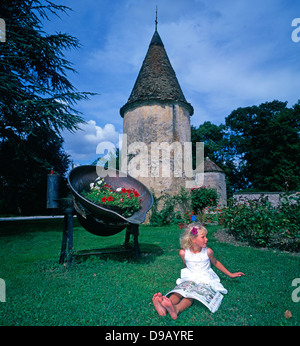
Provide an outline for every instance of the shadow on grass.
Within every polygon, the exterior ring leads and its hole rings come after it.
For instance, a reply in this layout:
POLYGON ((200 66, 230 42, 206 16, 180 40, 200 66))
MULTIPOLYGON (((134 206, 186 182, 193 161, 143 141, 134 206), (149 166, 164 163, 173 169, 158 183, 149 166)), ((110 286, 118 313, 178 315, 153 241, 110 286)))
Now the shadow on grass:
POLYGON ((63 228, 63 219, 49 219, 45 220, 29 220, 7 221, 0 221, 0 237, 5 236, 20 236, 28 234, 26 233, 39 232, 62 232, 63 228))
POLYGON ((139 245, 141 254, 139 259, 136 257, 134 249, 133 244, 129 244, 129 246, 122 245, 113 247, 109 247, 98 249, 83 250, 74 252, 73 257, 73 265, 84 262, 85 260, 92 257, 101 259, 102 260, 113 260, 119 262, 142 263, 150 263, 154 261, 157 257, 163 255, 164 251, 157 245, 141 243, 139 245))

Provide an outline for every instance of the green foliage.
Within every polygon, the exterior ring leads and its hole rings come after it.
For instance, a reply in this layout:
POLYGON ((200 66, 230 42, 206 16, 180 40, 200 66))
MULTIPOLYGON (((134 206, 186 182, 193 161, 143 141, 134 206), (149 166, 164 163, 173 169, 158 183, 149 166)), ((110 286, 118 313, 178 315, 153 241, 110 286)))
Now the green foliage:
MULTIPOLYGON (((227 141, 225 129, 225 125, 223 124, 217 125, 213 124, 209 121, 205 121, 204 123, 197 128, 191 125, 191 138, 193 145, 194 150, 196 142, 204 142, 205 156, 209 157, 213 161, 217 164, 223 167, 223 164, 226 160, 226 156, 227 152, 224 150, 228 144, 227 141)), ((195 168, 196 159, 197 158, 193 157, 193 163, 195 168)))
POLYGON ((182 188, 179 194, 172 196, 165 194, 159 197, 156 197, 154 191, 152 191, 154 198, 154 203, 151 211, 150 224, 154 226, 162 226, 171 224, 186 223, 191 223, 189 216, 196 216, 200 219, 204 220, 203 215, 203 211, 206 207, 215 206, 217 205, 218 195, 216 189, 207 188, 204 186, 197 188, 192 188, 190 191, 182 188), (193 211, 190 211, 191 207, 193 211))
POLYGON ((88 93, 79 93, 66 77, 66 71, 75 71, 64 57, 64 50, 78 48, 80 44, 76 38, 64 33, 50 34, 45 33, 42 28, 43 20, 48 20, 48 13, 60 14, 70 9, 65 6, 56 5, 47 0, 44 7, 39 1, 22 0, 10 2, 1 2, 0 7, 1 18, 5 20, 7 29, 6 42, 1 45, 0 66, 0 115, 3 123, 0 134, 3 138, 13 140, 22 139, 31 133, 35 133, 41 127, 57 132, 66 129, 73 130, 77 128, 79 123, 84 121, 73 106, 79 101, 87 98, 88 93))
POLYGON ((1 43, 0 68, 0 199, 5 200, 4 207, 0 212, 21 213, 28 213, 31 206, 31 213, 41 213, 41 205, 45 206, 44 196, 46 175, 52 166, 56 172, 64 175, 67 169, 67 155, 63 153, 62 148, 63 140, 60 133, 64 130, 74 131, 83 120, 80 113, 74 108, 78 101, 86 99, 90 93, 78 92, 67 78, 67 72, 75 72, 70 62, 65 59, 63 51, 80 47, 76 38, 64 33, 48 34, 43 30, 43 21, 49 20, 48 14, 58 15, 66 12, 70 9, 65 6, 55 4, 47 0, 42 3, 37 0, 0 1, 0 14, 6 24, 6 42, 1 43))
POLYGON ((52 167, 55 168, 55 172, 63 176, 68 168, 69 162, 69 157, 62 149, 62 139, 49 133, 46 129, 40 128, 35 135, 31 134, 22 143, 17 149, 12 141, 5 141, 0 143, 0 200, 4 201, 0 205, 0 213, 31 215, 45 213, 46 201, 46 193, 47 175, 52 167))
POLYGON ((165 194, 159 197, 156 197, 154 191, 152 191, 152 196, 153 194, 154 201, 153 205, 151 209, 150 224, 153 226, 160 226, 169 225, 174 223, 183 222, 180 212, 174 210, 176 203, 176 199, 172 196, 165 194))
POLYGON ((154 199, 153 207, 151 209, 150 224, 153 226, 162 226, 172 224, 176 224, 184 222, 184 213, 189 207, 191 202, 189 192, 182 187, 180 193, 176 195, 172 196, 165 194, 159 197, 155 196, 153 189, 152 192, 154 199))
POLYGON ((227 195, 231 195, 233 188, 239 187, 239 183, 240 179, 238 172, 238 167, 235 166, 235 154, 232 148, 230 141, 230 137, 227 129, 224 124, 217 125, 213 124, 209 121, 206 121, 198 127, 191 126, 191 138, 193 149, 193 167, 196 168, 196 149, 196 142, 204 142, 204 153, 205 157, 208 157, 214 162, 221 168, 223 169, 226 175, 227 195))
POLYGON ((294 195, 285 194, 281 197, 280 202, 278 209, 282 223, 282 229, 287 240, 291 240, 296 239, 298 242, 298 247, 300 240, 300 194, 298 193, 294 195))
POLYGON ((261 191, 290 191, 297 190, 300 186, 300 140, 299 136, 300 126, 300 101, 291 108, 287 108, 287 102, 276 101, 263 103, 262 105, 235 109, 226 119, 226 123, 230 138, 230 144, 238 162, 240 179, 239 188, 246 188, 250 187, 258 189, 261 191))
POLYGON ((284 196, 280 201, 278 208, 273 207, 269 201, 263 197, 258 198, 260 199, 241 203, 233 203, 227 209, 223 215, 225 219, 225 225, 229 230, 229 232, 235 236, 235 238, 241 241, 246 241, 250 244, 256 246, 276 247, 284 250, 295 251, 299 251, 300 247, 299 241, 300 237, 300 194, 295 197, 289 196, 284 196))
POLYGON ((192 208, 195 213, 201 213, 206 207, 217 206, 218 196, 216 189, 212 188, 207 188, 204 186, 200 186, 202 187, 192 188, 191 191, 191 196, 192 208))
MULTIPOLYGON (((222 124, 216 125, 206 121, 196 129, 193 125, 191 129, 193 148, 196 142, 204 142, 205 156, 209 157, 226 172, 227 193, 228 197, 233 190, 238 190, 252 188, 261 191, 291 191, 300 189, 300 139, 299 135, 300 129, 300 101, 291 108, 287 108, 287 102, 274 101, 248 107, 241 107, 233 111, 225 119, 226 126, 222 124)), ((195 167, 195 154, 193 160, 195 167)))

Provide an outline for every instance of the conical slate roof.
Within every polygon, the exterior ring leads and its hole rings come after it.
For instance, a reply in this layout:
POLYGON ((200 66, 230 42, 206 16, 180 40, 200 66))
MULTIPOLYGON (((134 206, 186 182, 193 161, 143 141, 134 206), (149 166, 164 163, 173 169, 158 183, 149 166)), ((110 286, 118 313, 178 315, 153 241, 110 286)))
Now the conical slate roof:
POLYGON ((204 163, 204 172, 214 172, 225 173, 221 168, 207 157, 206 156, 204 163))
POLYGON ((186 107, 189 111, 191 116, 193 113, 193 107, 186 101, 174 71, 169 60, 162 41, 156 29, 150 43, 149 47, 133 89, 127 102, 120 110, 121 117, 123 117, 126 110, 139 104, 148 102, 149 101, 160 101, 164 102, 175 101, 186 107))

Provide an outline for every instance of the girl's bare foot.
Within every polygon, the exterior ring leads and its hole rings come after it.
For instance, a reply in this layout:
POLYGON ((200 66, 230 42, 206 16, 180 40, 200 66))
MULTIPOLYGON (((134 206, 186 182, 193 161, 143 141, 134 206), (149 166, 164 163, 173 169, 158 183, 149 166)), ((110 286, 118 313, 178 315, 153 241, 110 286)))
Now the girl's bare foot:
POLYGON ((177 313, 174 306, 169 298, 168 298, 164 296, 162 298, 162 303, 161 303, 163 307, 167 310, 173 320, 177 319, 178 314, 177 313))
POLYGON ((165 316, 166 314, 166 307, 165 309, 162 305, 162 294, 160 293, 155 293, 152 299, 154 306, 156 310, 160 316, 165 316))

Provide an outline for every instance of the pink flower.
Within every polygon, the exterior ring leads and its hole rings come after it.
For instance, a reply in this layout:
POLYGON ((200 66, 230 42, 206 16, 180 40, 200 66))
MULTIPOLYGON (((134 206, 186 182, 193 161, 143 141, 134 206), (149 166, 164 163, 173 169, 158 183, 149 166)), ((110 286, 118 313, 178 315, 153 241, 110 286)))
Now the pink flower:
POLYGON ((198 231, 196 227, 193 227, 191 231, 192 235, 197 235, 198 233, 198 231))
POLYGON ((123 198, 122 199, 121 197, 120 202, 123 203, 123 198))

